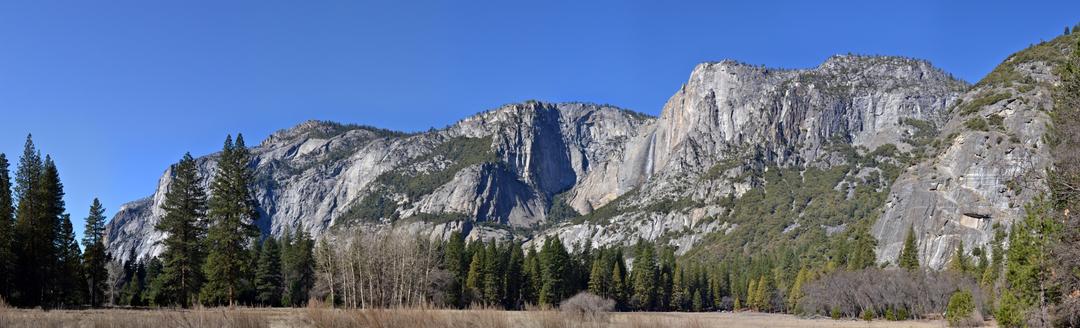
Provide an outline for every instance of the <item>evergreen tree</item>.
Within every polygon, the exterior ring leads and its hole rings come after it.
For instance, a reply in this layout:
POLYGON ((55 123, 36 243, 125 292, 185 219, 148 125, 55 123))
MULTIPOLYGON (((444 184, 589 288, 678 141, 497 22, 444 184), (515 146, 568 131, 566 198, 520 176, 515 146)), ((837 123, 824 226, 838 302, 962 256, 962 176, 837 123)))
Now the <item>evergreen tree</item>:
POLYGON ((654 309, 656 303, 657 293, 656 285, 658 284, 656 257, 654 248, 650 242, 639 241, 637 253, 633 263, 630 279, 631 279, 632 291, 630 299, 631 306, 636 310, 646 311, 654 309))
POLYGON ((17 251, 17 291, 13 298, 15 304, 26 306, 55 306, 59 301, 57 286, 60 280, 60 274, 63 270, 60 258, 62 248, 65 244, 60 235, 62 227, 60 225, 64 212, 63 189, 55 163, 47 155, 43 163, 29 136, 24 149, 24 157, 20 162, 16 180, 18 184, 16 190, 19 200, 16 216, 16 229, 17 251))
POLYGON ((105 295, 108 285, 108 273, 107 266, 111 259, 104 244, 105 209, 96 197, 90 207, 89 215, 86 219, 83 242, 84 251, 83 256, 83 267, 87 289, 86 297, 90 305, 94 307, 101 306, 105 301, 105 295))
POLYGON ((620 308, 625 306, 627 297, 626 296, 626 278, 623 271, 621 263, 614 263, 611 272, 612 272, 610 292, 610 297, 616 301, 616 306, 620 308))
POLYGON ((792 309, 795 314, 802 314, 798 305, 804 295, 802 289, 803 286, 809 278, 807 269, 804 267, 799 270, 794 283, 788 293, 788 305, 789 309, 792 309))
POLYGON ((757 293, 758 291, 757 287, 758 279, 749 279, 747 290, 746 302, 745 306, 749 307, 752 310, 757 310, 757 301, 758 297, 757 293))
POLYGON ((15 234, 14 229, 14 200, 12 196, 12 191, 11 180, 9 170, 10 165, 5 154, 0 153, 0 298, 7 299, 11 299, 12 286, 11 283, 16 272, 14 271, 15 255, 13 250, 14 246, 14 238, 15 234))
POLYGON ((916 242, 916 238, 912 224, 909 228, 904 245, 899 256, 899 267, 910 270, 916 270, 920 267, 916 242))
POLYGON ((230 137, 226 139, 211 188, 208 213, 210 224, 207 235, 208 254, 203 270, 207 280, 200 292, 200 299, 209 304, 235 304, 246 286, 250 284, 251 275, 252 253, 250 247, 254 238, 258 236, 259 232, 252 223, 258 218, 257 208, 251 190, 253 175, 249 167, 250 155, 245 145, 242 135, 238 135, 234 145, 230 137))
POLYGON ((500 304, 503 298, 504 273, 500 262, 504 262, 501 258, 501 253, 496 242, 492 240, 486 250, 483 265, 483 300, 485 304, 490 305, 500 304))
POLYGON ((690 309, 691 303, 692 301, 689 287, 686 281, 685 273, 683 267, 678 267, 675 271, 672 281, 672 297, 670 306, 673 310, 682 311, 686 311, 690 309))
POLYGON ((539 304, 539 294, 542 284, 542 270, 539 256, 535 249, 530 247, 525 259, 524 273, 525 277, 522 293, 526 303, 533 304, 539 304))
POLYGON ((456 307, 460 307, 464 306, 462 298, 462 289, 464 281, 468 272, 469 263, 466 263, 465 254, 465 243, 463 234, 458 231, 454 231, 448 240, 444 254, 444 261, 443 265, 446 270, 450 272, 452 276, 447 287, 447 296, 452 306, 456 307))
POLYGON ((257 294, 257 299, 262 305, 269 306, 278 306, 281 299, 284 288, 280 260, 281 256, 278 244, 273 238, 268 238, 263 241, 258 260, 256 271, 255 285, 257 294))
POLYGON ((854 235, 852 243, 851 255, 848 256, 848 270, 861 270, 873 266, 875 263, 876 257, 874 251, 877 245, 877 241, 869 234, 868 229, 864 227, 859 229, 854 235))
POLYGON ((557 305, 568 294, 565 278, 570 271, 570 256, 559 238, 556 237, 545 241, 544 245, 540 254, 542 279, 539 294, 539 300, 540 304, 557 305))
POLYGON ((153 282, 157 281, 164 268, 162 261, 159 258, 155 257, 146 262, 146 274, 144 280, 148 286, 146 286, 145 290, 142 294, 143 298, 143 303, 149 305, 168 305, 165 295, 159 290, 154 289, 161 286, 155 286, 153 282))
MULTIPOLYGON (((1015 298, 1014 308, 1022 313, 1030 311, 1046 312, 1037 309, 1047 309, 1050 304, 1050 287, 1048 283, 1052 275, 1046 254, 1048 244, 1060 228, 1051 216, 1051 207, 1049 202, 1039 197, 1026 206, 1026 218, 1021 222, 1014 223, 1012 231, 1009 235, 1009 246, 1006 257, 1005 272, 1006 288, 1002 293, 1015 298)), ((1034 318, 1046 319, 1039 315, 1034 318)))
POLYGON ((196 163, 190 154, 185 154, 183 158, 171 168, 172 181, 166 194, 162 207, 164 215, 154 228, 167 234, 162 243, 165 249, 161 255, 163 263, 163 271, 153 282, 154 290, 163 293, 162 302, 187 307, 192 304, 200 289, 203 282, 202 266, 206 256, 203 240, 206 236, 206 196, 201 186, 196 163))
POLYGON ((63 214, 60 224, 61 228, 59 235, 58 252, 59 250, 59 271, 57 274, 54 292, 56 303, 61 306, 67 306, 80 305, 84 303, 84 291, 87 289, 84 277, 81 251, 76 240, 69 214, 63 214))
POLYGON ((285 288, 283 292, 281 304, 288 306, 296 306, 306 304, 310 290, 314 282, 314 268, 315 262, 313 250, 314 242, 306 231, 301 229, 295 234, 290 234, 287 230, 282 238, 281 246, 282 250, 282 274, 285 288))
POLYGON ((772 294, 770 286, 764 275, 760 277, 756 286, 755 297, 755 308, 759 311, 765 312, 770 310, 770 299, 772 294))
POLYGON ((524 254, 520 245, 516 243, 512 243, 510 247, 510 252, 509 261, 506 267, 505 275, 506 279, 505 294, 506 292, 505 304, 510 308, 515 309, 520 308, 524 300, 522 293, 524 282, 524 254))
POLYGON ((609 288, 611 275, 604 269, 606 262, 600 259, 597 259, 592 263, 590 272, 588 290, 594 294, 605 297, 610 297, 609 288))
MULTIPOLYGON (((1076 126, 1077 119, 1080 119, 1080 38, 1078 38, 1068 58, 1060 71, 1060 82, 1054 93, 1054 106, 1051 144, 1052 153, 1056 154, 1050 181, 1055 206, 1056 216, 1060 218, 1063 226, 1060 235, 1056 237, 1051 248, 1053 268, 1052 283, 1064 295, 1055 307, 1055 318, 1060 326, 1080 326, 1080 215, 1072 213, 1080 209, 1080 168, 1075 155, 1080 144, 1080 130, 1076 126)), ((1071 30, 1077 34, 1080 23, 1071 30)))
POLYGON ((474 302, 483 298, 484 293, 483 289, 484 285, 484 275, 485 257, 486 253, 482 249, 473 253, 466 279, 465 290, 465 296, 469 302, 474 302))
POLYGON ((956 250, 949 263, 949 270, 962 274, 965 274, 971 269, 968 258, 964 252, 964 245, 962 241, 961 241, 956 250))

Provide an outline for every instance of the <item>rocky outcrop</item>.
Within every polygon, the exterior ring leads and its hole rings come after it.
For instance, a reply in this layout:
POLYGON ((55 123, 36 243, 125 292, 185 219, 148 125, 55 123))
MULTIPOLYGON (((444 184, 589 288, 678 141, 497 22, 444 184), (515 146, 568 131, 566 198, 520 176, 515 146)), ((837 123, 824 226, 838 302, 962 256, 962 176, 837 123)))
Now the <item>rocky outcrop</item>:
POLYGON ((1010 57, 981 82, 962 96, 962 103, 953 108, 940 136, 940 146, 928 158, 904 171, 894 184, 883 214, 871 230, 879 242, 878 259, 895 263, 910 225, 917 236, 921 264, 939 269, 943 268, 951 258, 956 248, 962 243, 969 254, 973 248, 982 248, 993 239, 995 226, 1007 231, 1015 221, 1024 217, 1024 205, 1047 190, 1046 170, 1053 160, 1044 138, 1050 124, 1049 109, 1053 107, 1052 91, 1058 81, 1053 71, 1075 41, 1072 37, 1063 37, 1031 47, 1010 57))
MULTIPOLYGON (((550 104, 529 102, 506 106, 465 119, 445 129, 415 134, 408 134, 367 127, 312 121, 273 134, 252 150, 256 178, 255 197, 260 206, 260 219, 256 222, 264 234, 280 234, 287 230, 303 229, 319 236, 332 227, 375 222, 390 222, 388 217, 348 217, 364 197, 381 192, 379 178, 400 172, 427 173, 445 170, 451 163, 441 156, 426 158, 441 145, 451 140, 489 140, 479 151, 491 151, 499 160, 469 165, 451 173, 452 179, 430 192, 410 199, 402 195, 394 195, 399 206, 395 211, 395 219, 403 220, 422 214, 459 214, 472 220, 489 221, 515 226, 528 226, 543 221, 552 195, 574 186, 593 166, 605 166, 607 160, 639 126, 653 120, 647 116, 612 107, 580 103, 550 104)), ((171 171, 166 170, 153 196, 124 205, 107 227, 108 247, 113 254, 126 254, 133 251, 140 257, 157 254, 162 250, 157 244, 164 236, 153 228, 162 215, 161 204, 172 180, 171 171)), ((198 159, 200 174, 208 185, 214 174, 216 153, 198 159)))
MULTIPOLYGON (((806 69, 773 69, 731 61, 700 63, 655 118, 609 106, 578 103, 551 104, 532 101, 508 105, 472 116, 443 129, 411 134, 324 122, 309 122, 276 133, 252 150, 257 181, 256 196, 262 210, 259 225, 265 234, 279 234, 288 229, 303 229, 318 235, 334 229, 396 229, 443 239, 453 230, 466 230, 472 239, 517 238, 536 243, 556 235, 570 245, 626 245, 640 238, 664 240, 686 253, 709 234, 729 234, 746 224, 716 220, 730 212, 729 201, 762 185, 745 173, 776 167, 795 171, 851 164, 849 150, 863 155, 885 147, 918 159, 893 184, 883 183, 889 195, 871 232, 879 241, 878 257, 883 263, 894 259, 908 226, 915 226, 924 263, 940 268, 956 244, 984 245, 992 234, 993 222, 1006 226, 1022 214, 1022 204, 1041 191, 1040 174, 1048 162, 1041 138, 1046 129, 1049 88, 1054 84, 1050 64, 1034 61, 1015 65, 1031 86, 982 84, 973 88, 924 61, 907 58, 845 55, 832 57, 817 67, 806 69), (571 220, 551 215, 568 207, 585 216, 571 220), (991 122, 986 130, 970 128, 973 116, 991 122), (1009 91, 1008 98, 983 104, 978 99, 1009 91)), ((108 245, 115 254, 133 250, 141 256, 157 254, 161 237, 153 228, 172 175, 166 170, 153 196, 125 205, 108 226, 108 245)), ((212 177, 215 154, 199 158, 200 171, 208 181, 212 177)), ((885 176, 880 168, 860 166, 850 174, 863 178, 868 175, 885 176)), ((848 227, 846 223, 815 228, 830 236, 848 227)), ((784 233, 800 227, 798 219, 784 233)))

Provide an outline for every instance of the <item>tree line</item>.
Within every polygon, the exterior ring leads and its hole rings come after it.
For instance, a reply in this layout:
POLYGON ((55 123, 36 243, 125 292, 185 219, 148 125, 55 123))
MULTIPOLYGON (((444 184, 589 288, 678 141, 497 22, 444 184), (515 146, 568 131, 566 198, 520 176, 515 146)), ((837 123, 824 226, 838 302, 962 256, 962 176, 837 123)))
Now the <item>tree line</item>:
POLYGON ((9 162, 5 154, 0 154, 0 298, 16 306, 54 308, 113 305, 142 306, 146 305, 171 306, 254 304, 268 306, 296 306, 305 304, 314 281, 314 240, 304 231, 286 232, 280 237, 262 237, 254 222, 259 216, 251 189, 253 175, 250 166, 251 158, 242 136, 238 135, 235 142, 227 136, 208 194, 204 189, 195 160, 188 153, 170 169, 172 179, 162 207, 165 214, 154 227, 166 235, 161 244, 165 250, 156 257, 140 259, 133 249, 123 260, 108 253, 105 244, 105 210, 97 198, 90 205, 81 249, 76 240, 70 217, 66 212, 63 187, 55 163, 49 154, 43 158, 29 135, 12 181, 9 162))

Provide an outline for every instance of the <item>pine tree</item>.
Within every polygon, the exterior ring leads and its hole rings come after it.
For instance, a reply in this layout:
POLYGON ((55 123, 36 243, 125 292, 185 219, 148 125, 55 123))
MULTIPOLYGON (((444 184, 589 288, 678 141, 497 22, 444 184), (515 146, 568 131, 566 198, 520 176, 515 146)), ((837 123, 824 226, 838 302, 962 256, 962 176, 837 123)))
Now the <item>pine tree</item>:
POLYGON ((672 289, 671 309, 679 311, 686 311, 690 309, 691 303, 691 296, 689 288, 685 280, 685 273, 682 267, 678 267, 673 275, 671 291, 672 289))
POLYGON ((163 271, 163 264, 159 258, 155 257, 148 260, 145 266, 146 270, 145 281, 148 286, 147 286, 142 294, 143 298, 143 303, 149 305, 169 305, 164 294, 154 288, 158 288, 161 286, 154 286, 153 282, 159 280, 157 279, 163 271))
POLYGON ((757 305, 757 301, 758 297, 757 292, 758 292, 757 283, 757 279, 752 279, 752 277, 749 281, 747 289, 746 304, 744 305, 748 307, 752 310, 758 310, 757 305))
POLYGON ((522 293, 524 283, 524 254, 520 245, 514 242, 510 247, 510 252, 509 261, 507 265, 505 275, 506 279, 505 294, 506 292, 505 303, 509 309, 519 309, 524 301, 522 293))
POLYGON ((588 289, 591 293, 605 297, 611 297, 608 290, 610 282, 609 283, 611 277, 604 268, 606 262, 599 259, 592 262, 590 271, 588 289))
POLYGON ((259 217, 251 190, 253 175, 249 168, 250 155, 245 145, 242 135, 238 135, 234 145, 230 137, 226 139, 218 164, 217 171, 211 186, 208 215, 210 224, 207 235, 208 254, 203 270, 207 280, 200 292, 200 299, 209 304, 235 304, 245 287, 250 283, 252 258, 251 245, 260 232, 251 223, 259 217))
POLYGON ((759 311, 765 312, 770 310, 770 296, 772 295, 770 286, 764 275, 760 277, 758 282, 756 286, 755 297, 755 308, 759 311))
POLYGON ((570 265, 571 259, 565 247, 559 238, 553 238, 545 241, 540 255, 542 279, 539 294, 539 304, 556 305, 568 294, 565 278, 570 271, 570 265))
POLYGON ((57 304, 64 306, 80 305, 84 303, 84 292, 87 288, 84 276, 81 251, 76 240, 69 214, 62 215, 60 224, 61 228, 58 241, 59 267, 57 274, 55 286, 55 296, 57 304))
POLYGON ((961 241, 949 263, 949 269, 954 272, 962 274, 966 274, 971 268, 970 267, 969 261, 964 251, 964 245, 962 241, 961 241))
POLYGON ((473 253, 468 272, 466 277, 465 292, 464 294, 469 302, 474 302, 483 298, 484 293, 483 288, 484 278, 485 253, 481 247, 481 250, 473 253))
POLYGON ((656 288, 658 283, 656 257, 654 248, 650 242, 639 241, 637 253, 632 267, 631 276, 632 294, 630 298, 631 306, 636 310, 640 310, 645 311, 654 309, 656 304, 657 292, 656 288))
POLYGON ((809 280, 807 268, 803 267, 798 272, 794 283, 788 293, 788 308, 792 310, 796 314, 802 314, 799 307, 799 303, 804 295, 802 289, 803 285, 809 280))
MULTIPOLYGON (((1080 326, 1080 216, 1074 213, 1080 209, 1080 188, 1075 184, 1080 182, 1080 166, 1075 157, 1080 140, 1080 129, 1076 128, 1076 120, 1080 118, 1080 38, 1074 43, 1072 52, 1059 72, 1061 81, 1054 93, 1054 106, 1051 144, 1052 153, 1056 154, 1050 181, 1052 188, 1056 214, 1062 221, 1062 231, 1051 246, 1053 268, 1052 283, 1066 297, 1061 297, 1055 306, 1055 320, 1062 326, 1080 326)), ((1071 31, 1075 34, 1080 27, 1078 23, 1071 31)))
POLYGON ((285 306, 296 306, 306 304, 309 292, 314 282, 314 256, 313 252, 314 242, 303 229, 292 235, 287 230, 283 236, 281 244, 282 252, 282 272, 285 289, 282 296, 281 304, 285 306))
POLYGON ((12 287, 11 283, 13 279, 15 259, 14 246, 14 218, 14 200, 12 196, 12 191, 11 180, 9 170, 10 165, 5 154, 0 153, 0 298, 11 300, 12 287))
POLYGON ((206 256, 203 240, 206 236, 206 195, 202 188, 195 161, 190 154, 185 154, 181 161, 172 166, 170 172, 172 179, 162 207, 164 215, 154 228, 166 234, 166 238, 161 242, 165 248, 161 256, 163 263, 163 271, 152 283, 155 291, 163 293, 162 300, 170 305, 191 306, 204 281, 202 267, 206 256))
POLYGON ((610 297, 616 301, 616 306, 620 308, 625 306, 627 297, 626 296, 626 278, 623 272, 621 263, 615 263, 612 267, 611 288, 610 297))
POLYGON ((16 178, 18 184, 15 189, 19 199, 16 215, 16 223, 17 257, 17 291, 13 298, 15 304, 26 306, 56 306, 59 302, 58 291, 56 287, 60 281, 60 274, 63 270, 60 258, 62 249, 65 244, 60 235, 62 227, 60 225, 64 212, 63 189, 55 163, 48 156, 42 161, 30 137, 28 136, 16 178))
POLYGON ((105 301, 105 293, 108 286, 108 273, 107 266, 111 259, 104 244, 104 239, 105 210, 99 200, 95 198, 92 203, 89 211, 89 215, 86 219, 83 242, 84 251, 83 256, 83 267, 87 288, 86 298, 90 305, 94 307, 101 306, 105 301))
POLYGON ((484 258, 483 267, 484 274, 482 282, 483 284, 483 302, 488 305, 493 305, 501 303, 503 294, 504 273, 500 262, 503 262, 499 248, 496 242, 492 240, 486 250, 484 258))
POLYGON ((258 302, 266 306, 278 306, 284 289, 283 285, 280 260, 281 256, 278 244, 273 238, 267 238, 263 242, 259 255, 256 271, 255 285, 258 302))
POLYGON ((539 256, 535 249, 536 248, 530 248, 525 258, 524 274, 525 278, 522 290, 523 297, 526 303, 533 304, 539 304, 539 294, 542 284, 542 270, 539 256))
POLYGON ((462 290, 464 280, 465 280, 469 265, 466 261, 465 256, 465 242, 462 233, 458 231, 454 231, 448 240, 444 254, 444 261, 443 265, 446 270, 450 272, 452 276, 446 290, 448 299, 450 304, 455 307, 463 307, 462 290))
POLYGON ((900 267, 909 270, 916 270, 920 267, 918 250, 916 243, 916 236, 913 229, 913 225, 908 227, 909 228, 905 242, 900 254, 898 262, 900 267))
POLYGON ((848 270, 861 270, 873 266, 876 259, 874 251, 877 245, 877 241, 871 236, 866 228, 860 228, 854 235, 854 239, 852 245, 851 253, 848 257, 848 270))

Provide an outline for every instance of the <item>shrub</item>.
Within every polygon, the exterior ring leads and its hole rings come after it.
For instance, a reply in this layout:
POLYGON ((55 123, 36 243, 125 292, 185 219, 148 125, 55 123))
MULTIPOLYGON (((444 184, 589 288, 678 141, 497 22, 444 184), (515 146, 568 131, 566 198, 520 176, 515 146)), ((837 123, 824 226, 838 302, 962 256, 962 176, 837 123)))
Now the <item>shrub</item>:
POLYGON ((981 117, 974 117, 965 121, 964 126, 972 130, 983 131, 989 131, 989 126, 986 121, 981 117))
POLYGON ((970 291, 975 312, 980 313, 983 296, 977 282, 966 275, 948 272, 924 271, 911 271, 899 269, 868 269, 856 271, 848 271, 838 270, 808 284, 803 287, 804 296, 799 304, 807 314, 838 314, 844 317, 859 317, 864 309, 898 309, 896 317, 900 320, 927 315, 944 313, 953 291, 962 290, 970 291))
POLYGON ((1002 131, 1005 131, 1004 121, 1004 117, 999 114, 993 114, 995 115, 990 115, 987 119, 987 121, 988 125, 1002 131))
POLYGON ((607 312, 613 311, 615 306, 615 301, 610 299, 606 298, 587 292, 580 292, 574 296, 565 300, 560 304, 559 309, 564 312, 568 312, 582 316, 592 318, 607 312))
POLYGON ((975 309, 974 300, 972 294, 964 289, 953 294, 949 301, 946 312, 946 317, 950 325, 956 327, 969 327, 978 326, 981 320, 976 320, 975 315, 975 309))
POLYGON ((874 317, 874 314, 871 308, 864 308, 861 314, 861 318, 866 321, 872 321, 874 317))

